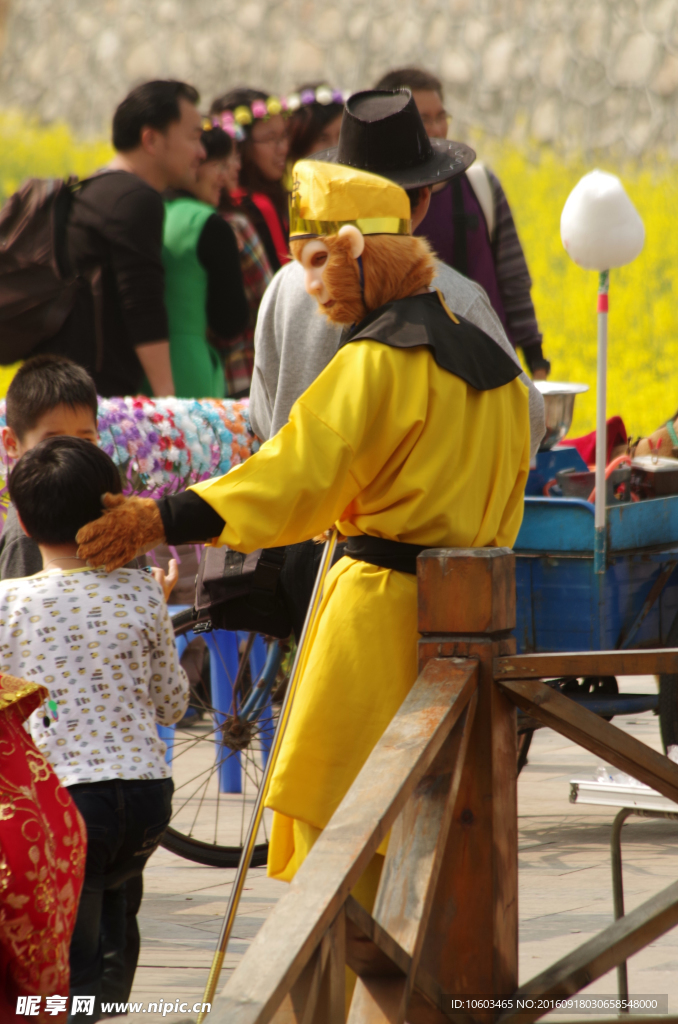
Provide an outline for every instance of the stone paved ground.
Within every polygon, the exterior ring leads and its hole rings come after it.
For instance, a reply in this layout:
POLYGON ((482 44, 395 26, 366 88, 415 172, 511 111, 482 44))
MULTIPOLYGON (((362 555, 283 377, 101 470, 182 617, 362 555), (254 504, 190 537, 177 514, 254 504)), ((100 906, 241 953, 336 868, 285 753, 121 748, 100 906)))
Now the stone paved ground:
MULTIPOLYGON (((549 730, 536 733, 528 763, 519 780, 520 982, 526 981, 606 926, 612 919, 609 837, 615 809, 569 804, 569 779, 594 770, 599 760, 549 730)), ((146 894, 141 912, 142 952, 132 997, 137 1001, 181 999, 191 1003, 201 998, 234 871, 199 867, 161 850, 155 855, 146 873, 146 894)), ((624 826, 623 841, 625 893, 627 912, 678 877, 678 822, 632 819, 624 826)), ((631 995, 669 993, 669 1012, 678 1013, 678 930, 649 946, 629 962, 629 985, 631 995)), ((263 868, 251 871, 226 962, 224 981, 286 886, 267 879, 263 868)), ((661 749, 657 717, 646 714, 616 719, 614 723, 655 748, 661 749)), ((164 1020, 173 1024, 196 1015, 171 1012, 165 1016, 146 1012, 127 1019, 152 1024, 164 1020)), ((591 986, 590 992, 615 994, 616 978, 613 972, 591 986)), ((636 692, 651 690, 655 684, 650 677, 625 682, 623 689, 636 692)))

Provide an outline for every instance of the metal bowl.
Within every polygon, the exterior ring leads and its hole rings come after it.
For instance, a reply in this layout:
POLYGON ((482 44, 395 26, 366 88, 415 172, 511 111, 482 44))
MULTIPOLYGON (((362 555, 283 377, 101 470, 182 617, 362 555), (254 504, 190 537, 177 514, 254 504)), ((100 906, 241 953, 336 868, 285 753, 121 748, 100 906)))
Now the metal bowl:
POLYGON ((545 409, 546 433, 540 444, 540 451, 549 450, 565 437, 572 423, 575 398, 577 394, 589 391, 589 386, 585 384, 545 381, 535 381, 534 384, 543 396, 545 409))

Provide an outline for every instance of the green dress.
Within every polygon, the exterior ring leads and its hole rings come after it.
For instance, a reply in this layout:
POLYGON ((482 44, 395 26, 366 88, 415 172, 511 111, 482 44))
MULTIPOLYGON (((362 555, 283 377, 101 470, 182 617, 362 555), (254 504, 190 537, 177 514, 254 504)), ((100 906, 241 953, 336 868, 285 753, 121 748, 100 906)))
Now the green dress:
POLYGON ((170 357, 176 396, 183 398, 223 398, 225 394, 225 382, 223 366, 217 350, 210 345, 207 339, 207 304, 208 276, 197 255, 198 242, 206 222, 215 212, 213 207, 194 198, 184 196, 165 201, 165 214, 162 255, 165 272, 165 299, 169 324, 170 357))

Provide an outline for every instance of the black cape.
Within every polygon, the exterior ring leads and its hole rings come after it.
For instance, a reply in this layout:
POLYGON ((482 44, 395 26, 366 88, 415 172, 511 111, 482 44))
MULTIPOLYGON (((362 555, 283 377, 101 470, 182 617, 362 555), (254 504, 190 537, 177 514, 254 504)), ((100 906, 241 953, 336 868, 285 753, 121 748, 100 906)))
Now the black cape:
MULTIPOLYGON (((359 340, 372 340, 397 348, 429 347, 437 364, 479 391, 492 390, 511 382, 522 372, 520 366, 484 331, 464 318, 449 312, 438 292, 391 301, 367 316, 341 339, 339 347, 359 340)), ((209 505, 191 490, 157 501, 167 542, 172 545, 209 539, 218 536, 223 530, 224 521, 209 505)))
POLYGON ((397 348, 429 347, 436 362, 440 367, 457 376, 480 392, 503 386, 518 377, 522 371, 516 361, 479 327, 462 317, 448 310, 439 292, 431 292, 389 302, 369 314, 343 337, 338 347, 361 340, 372 340, 397 348))

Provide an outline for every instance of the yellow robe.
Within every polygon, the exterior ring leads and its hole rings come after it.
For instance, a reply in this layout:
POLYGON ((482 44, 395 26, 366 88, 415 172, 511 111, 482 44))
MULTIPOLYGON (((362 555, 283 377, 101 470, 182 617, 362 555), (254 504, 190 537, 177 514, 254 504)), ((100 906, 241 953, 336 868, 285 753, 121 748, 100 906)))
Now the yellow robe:
MULTIPOLYGON (((335 523, 344 535, 366 534, 428 546, 513 546, 522 518, 524 488, 529 467, 529 423, 527 389, 518 379, 495 390, 480 392, 436 365, 429 348, 397 349, 375 341, 360 341, 344 346, 292 408, 289 422, 251 458, 224 476, 192 487, 226 522, 218 542, 244 552, 307 540, 335 523)), ((415 577, 343 557, 330 571, 297 695, 266 802, 275 812, 268 862, 269 875, 289 881, 326 824, 411 687, 417 675, 417 587, 415 577)))

